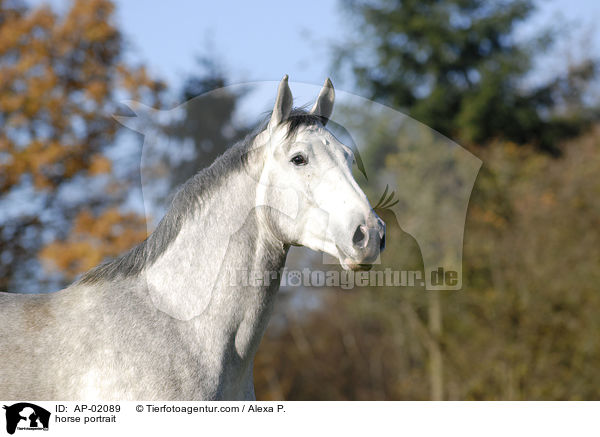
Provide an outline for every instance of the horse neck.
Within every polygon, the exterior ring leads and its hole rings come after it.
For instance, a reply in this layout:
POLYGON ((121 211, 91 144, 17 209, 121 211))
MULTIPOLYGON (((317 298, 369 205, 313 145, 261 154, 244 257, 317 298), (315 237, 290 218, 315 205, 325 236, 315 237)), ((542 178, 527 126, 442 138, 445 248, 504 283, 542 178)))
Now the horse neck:
POLYGON ((288 248, 272 234, 262 219, 261 209, 256 207, 256 188, 261 168, 260 159, 249 159, 244 165, 221 176, 220 181, 199 197, 197 207, 184 221, 176 238, 156 261, 142 272, 141 278, 146 281, 147 289, 154 305, 160 310, 179 320, 189 321, 193 319, 200 327, 206 322, 214 333, 235 332, 243 325, 247 328, 245 343, 254 341, 255 331, 264 328, 273 296, 279 287, 277 281, 249 283, 243 276, 255 272, 279 272, 283 267, 288 248))

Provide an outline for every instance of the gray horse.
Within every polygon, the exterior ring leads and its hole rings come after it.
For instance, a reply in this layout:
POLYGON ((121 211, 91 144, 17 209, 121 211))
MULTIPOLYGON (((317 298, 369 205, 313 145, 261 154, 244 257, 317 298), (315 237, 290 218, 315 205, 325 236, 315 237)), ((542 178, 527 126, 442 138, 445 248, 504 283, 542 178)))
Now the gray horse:
POLYGON ((254 400, 253 359, 269 319, 289 247, 298 244, 336 256, 344 268, 358 270, 375 261, 385 243, 385 227, 352 176, 353 151, 341 143, 324 127, 333 110, 334 90, 328 78, 311 111, 292 109, 292 97, 286 75, 281 82, 270 119, 253 135, 228 150, 209 167, 192 178, 179 190, 167 214, 147 240, 123 255, 86 273, 80 280, 60 292, 36 295, 0 293, 0 399, 209 400, 254 400))

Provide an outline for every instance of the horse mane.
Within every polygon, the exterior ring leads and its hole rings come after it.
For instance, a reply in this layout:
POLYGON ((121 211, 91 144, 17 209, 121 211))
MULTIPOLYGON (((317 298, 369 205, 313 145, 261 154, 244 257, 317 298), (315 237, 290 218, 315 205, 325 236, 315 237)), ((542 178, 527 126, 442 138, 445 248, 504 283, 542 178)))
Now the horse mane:
MULTIPOLYGON (((253 132, 245 138, 228 149, 208 167, 200 171, 183 184, 178 190, 174 197, 170 207, 153 232, 143 241, 136 246, 116 258, 104 262, 85 273, 76 283, 80 284, 91 284, 134 276, 142 272, 146 266, 152 265, 177 237, 185 220, 199 207, 199 199, 220 185, 229 173, 241 169, 245 164, 245 159, 256 137, 265 130, 270 118, 270 112, 253 132)), ((285 122, 287 129, 286 137, 291 138, 295 136, 301 126, 323 125, 322 117, 310 113, 304 108, 294 108, 285 122)))

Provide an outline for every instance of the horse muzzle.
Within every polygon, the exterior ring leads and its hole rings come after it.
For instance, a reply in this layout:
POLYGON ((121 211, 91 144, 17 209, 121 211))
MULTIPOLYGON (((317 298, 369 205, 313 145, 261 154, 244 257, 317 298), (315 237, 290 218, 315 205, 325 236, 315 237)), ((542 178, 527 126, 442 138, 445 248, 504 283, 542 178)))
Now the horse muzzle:
POLYGON ((386 227, 384 222, 373 211, 364 222, 356 225, 353 232, 351 249, 347 252, 338 248, 343 256, 340 257, 341 264, 345 268, 353 270, 369 270, 385 247, 386 241, 386 227))

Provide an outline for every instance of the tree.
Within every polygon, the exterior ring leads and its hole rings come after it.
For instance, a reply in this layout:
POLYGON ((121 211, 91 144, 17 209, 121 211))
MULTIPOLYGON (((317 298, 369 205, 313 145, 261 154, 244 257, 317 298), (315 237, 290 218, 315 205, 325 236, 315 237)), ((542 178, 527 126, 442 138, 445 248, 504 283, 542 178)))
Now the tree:
POLYGON ((116 180, 111 173, 112 163, 106 153, 116 138, 119 124, 111 118, 117 107, 117 101, 124 98, 143 99, 154 105, 164 85, 150 78, 143 67, 131 67, 123 62, 123 38, 113 21, 114 5, 108 0, 74 1, 62 17, 46 5, 33 9, 21 1, 0 1, 0 157, 0 203, 3 213, 0 217, 0 289, 29 287, 28 291, 43 290, 49 283, 50 277, 41 273, 38 257, 54 272, 52 285, 59 285, 96 264, 106 256, 115 255, 145 235, 144 221, 135 214, 119 209, 130 181, 116 180))
POLYGON ((527 88, 524 82, 532 70, 536 56, 549 48, 554 40, 547 31, 523 42, 514 35, 517 26, 531 17, 535 9, 532 0, 511 0, 492 2, 481 0, 385 0, 367 1, 353 0, 345 3, 360 32, 360 38, 338 50, 338 63, 349 65, 359 85, 373 98, 403 109, 413 117, 445 135, 468 144, 488 142, 495 138, 504 138, 520 144, 531 143, 547 151, 557 152, 557 142, 580 131, 589 118, 583 111, 583 97, 585 90, 597 73, 596 59, 588 59, 570 68, 563 76, 551 77, 547 82, 527 88))
POLYGON ((192 140, 194 151, 193 159, 183 160, 169 170, 172 176, 171 185, 175 187, 181 184, 200 170, 207 167, 228 148, 243 138, 250 132, 250 128, 239 124, 234 121, 234 114, 243 96, 243 91, 238 93, 227 87, 227 78, 217 59, 212 56, 199 57, 199 71, 186 79, 181 91, 181 97, 184 102, 185 115, 182 119, 171 124, 165 128, 165 132, 176 144, 187 139, 192 140))

